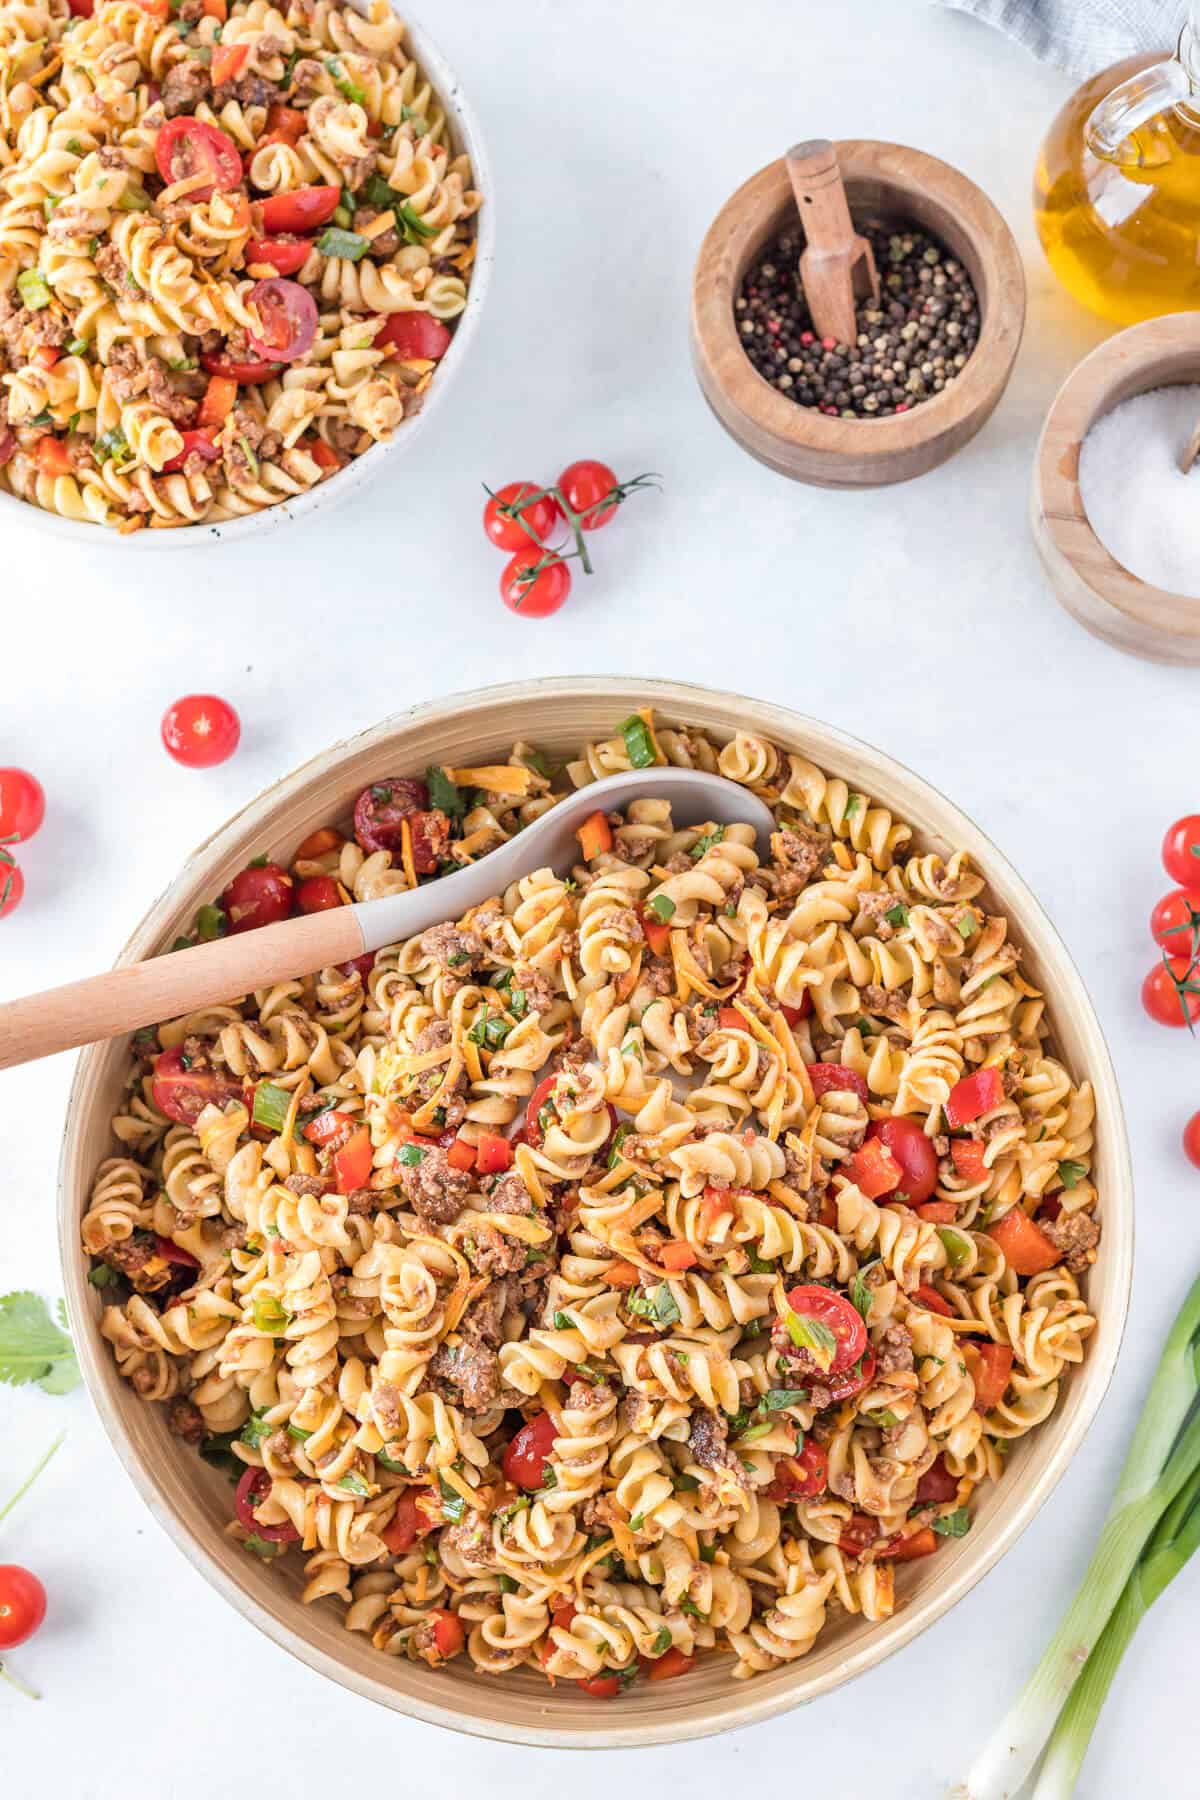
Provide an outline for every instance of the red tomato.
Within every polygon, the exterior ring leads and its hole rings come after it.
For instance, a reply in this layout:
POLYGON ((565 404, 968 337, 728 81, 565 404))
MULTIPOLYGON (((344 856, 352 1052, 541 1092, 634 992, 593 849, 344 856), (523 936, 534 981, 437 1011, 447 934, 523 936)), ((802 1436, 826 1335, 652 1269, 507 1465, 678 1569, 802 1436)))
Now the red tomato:
POLYGON ((279 237, 271 238, 251 238, 245 246, 245 258, 247 265, 269 265, 281 276, 293 275, 302 268, 312 249, 311 243, 308 239, 279 237))
MULTIPOLYGON (((1151 913, 1150 922, 1152 935, 1160 946, 1176 956, 1191 956, 1196 936, 1196 929, 1200 924, 1200 891, 1176 888, 1159 900, 1151 913)), ((1195 879, 1200 879, 1200 866, 1193 873, 1195 879)))
POLYGON ((226 915, 228 933, 234 934, 276 923, 290 916, 293 902, 293 886, 291 876, 278 865, 268 863, 246 868, 235 876, 221 895, 221 905, 226 915))
POLYGON ((429 1614, 435 1648, 442 1659, 449 1659, 462 1650, 465 1639, 464 1629, 458 1617, 447 1608, 433 1608, 429 1614))
POLYGON ((368 1184, 373 1165, 373 1151, 369 1128, 363 1124, 354 1131, 344 1146, 334 1152, 332 1161, 337 1183, 337 1192, 342 1195, 350 1194, 368 1184))
POLYGON ((0 854, 0 919, 15 911, 21 901, 24 891, 24 877, 19 867, 5 854, 0 854))
POLYGON ((31 1572, 18 1565, 0 1565, 0 1651, 16 1647, 31 1638, 43 1622, 47 1606, 46 1592, 40 1580, 31 1572))
POLYGON ((1000 1219, 986 1228, 987 1234, 1000 1246, 1009 1267, 1019 1276, 1030 1276, 1047 1271, 1060 1261, 1062 1252, 1018 1204, 1000 1219))
POLYGON ((865 1079, 845 1065, 818 1062, 806 1065, 815 1097, 819 1098, 829 1091, 846 1090, 854 1092, 865 1102, 869 1096, 865 1079))
POLYGON ((1185 890, 1195 879, 1200 871, 1200 815, 1189 815, 1179 819, 1170 826, 1164 838, 1162 848, 1162 861, 1168 875, 1185 890))
POLYGON ((161 733, 164 746, 173 758, 188 767, 210 767, 227 760, 236 749, 240 738, 240 719, 233 707, 216 695, 197 694, 185 696, 170 705, 162 718, 161 733))
POLYGON ((871 1121, 866 1133, 867 1140, 879 1139, 884 1144, 902 1170, 901 1187, 909 1202, 916 1205, 929 1199, 936 1187, 938 1170, 937 1156, 931 1141, 916 1122, 903 1116, 871 1121))
POLYGON ((342 455, 321 437, 307 436, 300 441, 318 466, 328 472, 339 470, 345 465, 342 455))
POLYGON ((72 15, 76 17, 91 18, 93 14, 95 0, 69 0, 69 8, 72 15))
POLYGON ((812 1012, 812 1000, 810 990, 806 987, 803 992, 801 1002, 796 1006, 785 1005, 781 1004, 779 1008, 783 1015, 789 1027, 793 1027, 812 1012))
POLYGON ((402 1494, 391 1519, 380 1535, 385 1545, 393 1555, 402 1554, 412 1548, 417 1541, 435 1528, 434 1514, 437 1503, 432 1490, 427 1487, 407 1488, 402 1494))
POLYGON ((1200 992, 1181 992, 1176 983, 1200 986, 1193 974, 1191 966, 1186 960, 1173 959, 1156 965, 1149 973, 1142 984, 1141 997, 1143 1008, 1151 1019, 1166 1026, 1178 1028, 1190 1023, 1200 1016, 1200 992))
MULTIPOLYGON (((550 1627, 568 1631, 577 1613, 577 1609, 573 1601, 557 1607, 551 1614, 550 1627)), ((558 1648, 548 1632, 539 1654, 539 1659, 543 1667, 547 1665, 558 1648)))
POLYGON ((238 397, 238 381, 228 376, 219 374, 211 374, 195 417, 196 427, 214 433, 218 432, 236 405, 238 397))
POLYGON ((59 349, 50 345, 44 344, 39 346, 34 350, 31 360, 34 364, 44 370, 51 370, 60 358, 62 353, 59 349))
POLYGON ((854 1513, 843 1527, 839 1545, 844 1555, 857 1559, 869 1545, 873 1544, 878 1535, 878 1525, 875 1519, 865 1514, 854 1513))
POLYGON ((1200 1168, 1200 1111, 1191 1117, 1185 1127, 1183 1138, 1183 1145, 1186 1157, 1196 1166, 1200 1168))
POLYGON ((847 1298, 831 1289, 815 1284, 804 1284, 787 1291, 787 1302, 792 1311, 828 1329, 836 1339, 836 1346, 827 1373, 834 1375, 846 1370, 859 1359, 867 1348, 866 1326, 859 1312, 847 1298))
POLYGON ((954 1309, 950 1304, 938 1291, 928 1284, 921 1284, 916 1289, 913 1297, 916 1304, 941 1316, 954 1317, 954 1309))
POLYGON ((343 894, 336 880, 330 876, 320 876, 307 879, 296 888, 295 897, 298 910, 305 914, 334 909, 344 904, 343 894))
POLYGON ((782 1455, 776 1462, 773 1480, 764 1491, 767 1498, 782 1503, 787 1503, 799 1498, 814 1497, 825 1491, 827 1484, 828 1459, 824 1447, 809 1438, 795 1457, 782 1455))
POLYGON ((924 1202, 915 1209, 917 1215, 925 1221, 936 1224, 953 1224, 956 1220, 958 1208, 954 1202, 942 1201, 924 1202))
MULTIPOLYGON (((201 366, 209 373, 235 384, 252 385, 265 383, 283 372, 284 363, 278 361, 270 362, 234 359, 224 353, 205 353, 200 356, 201 366)), ((203 417, 203 408, 200 422, 206 422, 203 417)))
POLYGON ((830 1391, 832 1401, 839 1403, 864 1390, 875 1378, 877 1367, 877 1359, 873 1350, 868 1349, 860 1364, 853 1365, 842 1373, 827 1375, 824 1380, 830 1391))
POLYGON ((512 1148, 508 1140, 502 1136, 490 1133, 483 1133, 479 1139, 477 1149, 477 1166, 480 1174, 494 1174, 506 1172, 512 1165, 513 1159, 512 1148))
POLYGON ((187 197, 189 203, 210 199, 215 191, 233 191, 241 185, 243 174, 241 158, 234 143, 225 132, 188 114, 182 114, 168 120, 158 130, 155 140, 155 157, 162 180, 169 185, 200 173, 209 178, 205 185, 191 190, 187 197))
POLYGON ((0 768, 0 842, 26 842, 38 831, 44 819, 45 807, 44 791, 39 781, 28 771, 14 767, 0 768))
POLYGON ((474 1145, 456 1136, 454 1140, 446 1149, 448 1166, 467 1173, 476 1167, 476 1150, 474 1145))
POLYGON ((155 1241, 157 1254, 169 1263, 182 1267, 197 1268, 201 1266, 198 1259, 185 1249, 169 1238, 155 1233, 155 1241))
POLYGON ((418 875, 436 873, 448 843, 446 835, 446 816, 438 810, 416 812, 412 817, 410 823, 414 869, 418 875))
POLYGON ((414 813, 428 809, 429 795, 427 785, 421 780, 384 776, 361 792, 354 807, 354 832, 359 844, 369 852, 384 849, 398 856, 402 847, 401 820, 412 818, 414 813))
MULTIPOLYGON (((452 340, 452 334, 444 324, 425 311, 412 311, 387 314, 383 328, 376 335, 373 346, 377 349, 389 349, 398 359, 421 359, 437 361, 443 357, 452 340)), ((523 537, 521 543, 529 541, 523 537)))
POLYGON ((677 1647, 672 1647, 656 1658, 642 1660, 649 1681, 665 1680, 689 1672, 694 1666, 695 1658, 684 1654, 677 1647))
POLYGON ((65 441, 51 434, 47 434, 38 439, 34 449, 34 457, 39 470, 43 473, 54 476, 71 475, 72 465, 69 450, 65 441))
POLYGON ((710 1185, 704 1189, 700 1207, 700 1220, 702 1232, 706 1233, 712 1230, 717 1221, 723 1216, 732 1215, 735 1211, 735 1193, 742 1190, 720 1189, 710 1185))
POLYGON ((505 1477, 512 1484, 530 1492, 537 1491, 542 1487, 547 1463, 558 1432, 553 1420, 548 1412, 542 1411, 520 1428, 509 1443, 504 1453, 502 1465, 505 1477))
POLYGON ((951 1129, 957 1129, 999 1106, 1004 1098, 1001 1076, 997 1068, 982 1068, 954 1084, 945 1103, 946 1118, 951 1129))
POLYGON ((570 593, 572 574, 563 560, 545 560, 551 554, 532 545, 513 556, 507 565, 501 578, 500 591, 505 604, 509 609, 524 616, 541 618, 555 613, 564 604, 570 593))
POLYGON ((348 976, 352 973, 357 973, 364 986, 368 976, 374 967, 376 953, 368 952, 339 966, 342 972, 348 976))
POLYGON ((266 1541, 287 1543, 299 1541, 300 1534, 289 1520, 277 1525, 267 1525, 257 1520, 255 1509, 269 1494, 272 1484, 271 1478, 264 1468, 247 1467, 238 1482, 235 1492, 235 1507, 238 1520, 247 1531, 266 1541))
POLYGON ((684 1240, 671 1240, 662 1245, 659 1258, 663 1269, 676 1273, 685 1271, 695 1266, 699 1260, 698 1254, 691 1244, 684 1240))
POLYGON ((220 42, 213 47, 210 68, 211 81, 215 87, 237 80, 248 58, 250 46, 247 41, 227 45, 220 42))
POLYGON ((1035 1215, 1038 1220, 1056 1220, 1062 1213, 1062 1202, 1058 1195, 1054 1194, 1043 1198, 1035 1215))
POLYGON ((593 1697, 609 1699, 617 1696, 621 1688, 620 1678, 615 1675, 598 1675, 578 1681, 582 1690, 593 1697))
POLYGON ((543 1079, 534 1089, 527 1104, 525 1122, 526 1140, 532 1148, 540 1148, 544 1140, 545 1128, 540 1115, 550 1096, 555 1084, 556 1076, 552 1074, 543 1079))
POLYGON ((847 1174, 867 1198, 874 1199, 899 1189, 903 1173, 901 1166, 885 1144, 877 1138, 867 1141, 851 1155, 846 1164, 847 1174))
POLYGON ((154 1103, 163 1114, 176 1122, 192 1125, 209 1103, 222 1108, 230 1099, 243 1099, 243 1086, 241 1082, 214 1069, 189 1067, 182 1047, 175 1047, 160 1054, 155 1060, 152 1087, 154 1103))
POLYGON ((264 229, 267 234, 306 232, 331 219, 341 200, 341 189, 336 186, 311 186, 272 196, 261 203, 264 229))
POLYGON ((950 1150, 952 1159, 956 1172, 969 1181, 985 1180, 989 1173, 985 1163, 986 1146, 978 1140, 967 1138, 956 1138, 951 1140, 950 1150))
POLYGON ((936 1552, 939 1540, 931 1527, 925 1527, 905 1536, 895 1536, 878 1547, 876 1554, 877 1558, 899 1561, 915 1560, 936 1552))
POLYGON ((189 456, 198 456, 208 462, 218 461, 222 454, 209 430, 196 429, 182 431, 183 447, 177 455, 164 463, 162 473, 170 473, 182 470, 189 456))
POLYGON ((918 1483, 915 1497, 918 1502, 944 1503, 955 1498, 958 1490, 958 1481, 946 1468, 943 1456, 939 1454, 933 1463, 921 1477, 918 1483))
POLYGON ((331 1108, 318 1114, 302 1127, 302 1134, 307 1141, 317 1145, 324 1145, 348 1133, 357 1123, 355 1116, 331 1108))
POLYGON ((527 481, 509 482, 490 497, 484 507, 483 520, 485 534, 497 548, 512 552, 527 548, 532 540, 544 545, 562 516, 557 501, 549 494, 541 492, 537 484, 527 481), (511 508, 528 495, 539 495, 514 516, 511 508))
POLYGON ((293 362, 305 354, 314 342, 318 328, 318 314, 315 300, 305 287, 298 282, 276 276, 257 282, 247 297, 262 322, 263 337, 250 336, 250 348, 265 360, 273 359, 287 363, 293 362))
POLYGON ((270 105, 266 121, 268 130, 294 142, 302 135, 307 126, 307 116, 305 111, 277 103, 270 105))
POLYGON ((618 502, 608 500, 619 484, 614 473, 607 465, 594 460, 581 460, 568 466, 559 477, 558 486, 570 508, 579 516, 583 530, 599 529, 609 522, 617 510, 618 502))
POLYGON ((636 911, 650 950, 653 955, 662 956, 669 954, 670 944, 670 926, 646 911, 640 902, 636 911))
POLYGON ((977 1344, 964 1339, 960 1346, 975 1385, 974 1409, 984 1414, 996 1406, 1002 1398, 1008 1383, 1015 1355, 1011 1347, 991 1342, 977 1344))

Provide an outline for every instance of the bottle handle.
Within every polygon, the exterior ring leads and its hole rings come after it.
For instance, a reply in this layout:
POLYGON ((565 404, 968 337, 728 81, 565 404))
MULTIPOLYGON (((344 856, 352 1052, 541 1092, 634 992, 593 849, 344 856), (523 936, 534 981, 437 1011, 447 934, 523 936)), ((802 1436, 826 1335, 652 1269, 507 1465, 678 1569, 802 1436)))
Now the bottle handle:
POLYGON ((1088 149, 1097 158, 1111 162, 1120 161, 1120 146, 1137 130, 1155 116, 1188 99, 1193 90, 1189 72, 1200 45, 1193 21, 1183 27, 1175 55, 1138 73, 1119 85, 1094 107, 1086 123, 1085 136, 1088 149))

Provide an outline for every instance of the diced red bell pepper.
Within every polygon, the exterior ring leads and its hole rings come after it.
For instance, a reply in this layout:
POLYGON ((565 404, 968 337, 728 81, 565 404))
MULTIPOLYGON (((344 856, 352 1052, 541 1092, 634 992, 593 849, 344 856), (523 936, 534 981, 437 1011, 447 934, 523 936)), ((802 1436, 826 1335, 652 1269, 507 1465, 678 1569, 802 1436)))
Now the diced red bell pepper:
POLYGON ((654 955, 663 956, 670 954, 670 925, 660 920, 643 907, 639 907, 638 915, 649 948, 654 955))
POLYGON ((974 1409, 982 1413, 988 1413, 999 1403, 1008 1385, 1014 1358, 1012 1347, 992 1342, 978 1343, 964 1339, 960 1348, 975 1385, 974 1409))
POLYGON ((464 1629, 457 1615, 446 1608, 433 1608, 428 1616, 431 1623, 434 1645, 440 1657, 447 1660, 461 1651, 465 1641, 464 1629))
POLYGON ((1004 1098, 1000 1072, 994 1068, 983 1068, 957 1082, 952 1088, 945 1104, 946 1118, 951 1129, 958 1129, 999 1106, 1004 1098))
POLYGON ((508 1139, 497 1134, 485 1133, 480 1136, 477 1148, 477 1167, 480 1174, 493 1174, 502 1173, 511 1168, 513 1161, 512 1147, 508 1139))
POLYGON ((369 1127, 362 1126, 355 1130, 344 1145, 333 1154, 333 1165, 339 1194, 347 1195, 367 1185, 373 1165, 373 1154, 369 1127))
POLYGON ((951 1140, 950 1150, 952 1159, 956 1172, 967 1180, 976 1181, 984 1179, 988 1173, 984 1160, 986 1147, 981 1141, 968 1138, 956 1138, 951 1140))
POLYGON ((461 1172, 468 1172, 476 1167, 476 1151, 475 1146, 457 1136, 447 1149, 447 1161, 449 1166, 461 1172))
POLYGON ((903 1561, 919 1559, 934 1553, 938 1547, 938 1539, 932 1528, 926 1527, 906 1536, 895 1536, 878 1547, 876 1558, 903 1561))
POLYGON ((664 1269, 673 1272, 681 1272, 693 1267, 699 1260, 696 1250, 685 1240, 671 1240, 664 1244, 660 1252, 660 1260, 664 1269))
POLYGON ((1032 1276, 1054 1267, 1061 1259, 1061 1251, 1020 1206, 1016 1205, 999 1220, 987 1227, 987 1232, 1002 1250, 1009 1268, 1019 1276, 1032 1276))
POLYGON ((958 1209, 955 1203, 946 1201, 930 1201, 918 1205, 914 1210, 922 1220, 936 1224, 954 1224, 958 1209))

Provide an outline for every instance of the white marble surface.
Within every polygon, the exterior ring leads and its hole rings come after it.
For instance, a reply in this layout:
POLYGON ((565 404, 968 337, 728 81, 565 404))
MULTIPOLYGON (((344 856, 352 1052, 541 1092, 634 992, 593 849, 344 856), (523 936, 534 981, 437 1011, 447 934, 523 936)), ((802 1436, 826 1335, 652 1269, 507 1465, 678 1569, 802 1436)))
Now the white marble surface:
MULTIPOLYGON (((80 1394, 67 1401, 3 1390, 0 1491, 13 1485, 62 1422, 70 1442, 31 1498, 0 1528, 0 1555, 39 1569, 51 1593, 51 1621, 14 1662, 47 1696, 36 1708, 0 1691, 5 1793, 99 1800, 132 1792, 188 1800, 234 1791, 318 1795, 346 1788, 597 1799, 618 1783, 711 1796, 784 1767, 811 1794, 926 1800, 961 1773, 1056 1619, 1084 1563, 1165 1327, 1200 1253, 1200 1180, 1178 1153, 1178 1129, 1196 1101, 1194 1046, 1143 1021, 1136 992, 1152 955, 1145 918, 1164 885, 1156 855, 1163 824, 1195 806, 1193 676, 1126 660, 1082 634, 1045 591, 1025 524, 1034 435, 1056 384, 1101 331, 1053 289, 1033 238, 1027 188, 1036 141, 1068 85, 984 28, 920 5, 769 0, 735 10, 708 0, 611 0, 603 7, 445 0, 430 21, 475 98, 492 142, 502 226, 493 295, 470 370, 415 460, 344 509, 261 545, 133 562, 104 534, 76 552, 11 523, 3 540, 0 758, 36 768, 49 794, 48 824, 27 855, 28 899, 0 931, 0 994, 11 995, 103 967, 186 851, 264 784, 332 740, 415 697, 520 675, 631 670, 706 680, 796 705, 884 745, 952 795, 1002 844, 1055 916, 1090 985, 1123 1079, 1144 1212, 1131 1320, 1114 1388, 1076 1464, 1020 1544, 959 1608, 893 1661, 810 1710, 725 1739, 605 1761, 452 1739, 358 1701, 292 1662, 227 1608, 146 1516, 80 1394), (689 375, 685 330, 690 266, 704 226, 732 188, 792 140, 823 132, 910 140, 957 163, 992 192, 1028 252, 1030 324, 1010 392, 984 434, 947 467, 904 489, 855 496, 796 488, 748 461, 713 424, 689 375), (628 470, 659 468, 667 485, 596 542, 601 570, 552 621, 514 620, 496 597, 500 562, 477 529, 481 479, 549 478, 571 457, 595 453, 628 470), (169 699, 195 689, 225 693, 243 712, 244 748, 218 771, 188 773, 162 755, 156 726, 169 699)), ((1082 1785, 1089 1796, 1184 1790, 1196 1724, 1174 1702, 1194 1643, 1191 1570, 1161 1602, 1120 1676, 1082 1785)), ((0 1286, 60 1291, 52 1221, 54 1170, 70 1067, 66 1058, 0 1076, 0 1286)))

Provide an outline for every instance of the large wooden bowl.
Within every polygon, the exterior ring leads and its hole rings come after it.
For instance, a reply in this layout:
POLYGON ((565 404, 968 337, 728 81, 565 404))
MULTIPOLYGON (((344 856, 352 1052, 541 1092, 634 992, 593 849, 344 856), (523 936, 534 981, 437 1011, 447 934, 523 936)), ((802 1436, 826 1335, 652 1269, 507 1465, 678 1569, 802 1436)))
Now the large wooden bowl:
POLYGON ((724 427, 744 449, 777 472, 809 484, 844 489, 903 482, 934 468, 969 441, 988 419, 1007 385, 1025 323, 1025 281, 1019 251, 1004 219, 982 190, 950 165, 912 148, 879 141, 842 140, 835 145, 854 221, 875 217, 919 224, 952 250, 970 274, 980 304, 981 328, 977 346, 959 375, 941 393, 901 415, 871 420, 835 418, 796 404, 760 376, 745 353, 736 325, 734 303, 745 272, 766 243, 797 214, 784 160, 771 163, 747 181, 721 209, 703 241, 693 277, 691 340, 694 365, 705 398, 724 427))
POLYGON ((303 1662, 357 1693, 432 1723, 523 1744, 598 1748, 685 1740, 762 1719, 823 1694, 892 1654, 947 1611, 1003 1554, 1044 1504, 1078 1447, 1106 1391, 1120 1344, 1131 1278, 1133 1207, 1128 1149, 1113 1068, 1087 993, 1060 939, 1030 891, 977 827, 932 788, 881 752, 785 708, 679 683, 589 677, 492 688, 418 707, 325 752, 255 800, 199 849, 134 931, 120 961, 146 957, 168 941, 255 854, 287 852, 311 829, 345 815, 355 794, 383 774, 496 759, 520 736, 558 756, 611 732, 634 706, 651 702, 668 721, 698 724, 725 741, 738 728, 761 732, 841 775, 913 824, 926 848, 967 847, 989 878, 992 904, 1006 913, 1028 954, 1029 974, 1048 993, 1059 1049, 1075 1073, 1091 1077, 1097 1095, 1096 1170, 1105 1227, 1098 1261, 1088 1278, 1088 1297, 1100 1320, 1083 1365, 1069 1376, 1050 1421, 1014 1446, 1002 1482, 981 1492, 975 1526, 967 1538, 947 1541, 936 1558, 898 1569, 899 1611, 883 1625, 845 1617, 827 1626, 811 1655, 747 1682, 734 1682, 728 1656, 706 1657, 692 1674, 675 1682, 637 1685, 617 1703, 602 1707, 568 1682, 554 1690, 529 1671, 498 1678, 475 1673, 461 1659, 442 1672, 376 1652, 326 1604, 300 1606, 298 1569, 266 1568, 223 1534, 232 1507, 229 1484, 168 1432, 161 1409, 144 1404, 121 1378, 97 1328, 101 1299, 88 1283, 77 1234, 94 1167, 111 1151, 109 1124, 127 1067, 124 1041, 95 1046, 82 1055, 74 1083, 61 1160, 59 1222, 65 1289, 86 1382, 118 1455, 151 1511, 188 1557, 239 1612, 303 1662))
MULTIPOLYGON (((1035 456, 1031 497, 1031 528, 1040 559, 1061 604, 1088 630, 1121 650, 1158 662, 1200 665, 1200 599, 1166 590, 1137 577, 1116 560, 1096 535, 1083 504, 1078 477, 1082 442, 1095 424, 1124 401, 1153 388, 1200 382, 1200 315, 1189 311, 1151 319, 1116 333, 1088 354, 1065 381, 1049 409, 1035 456)), ((1192 473, 1200 506, 1200 471, 1192 473)))

